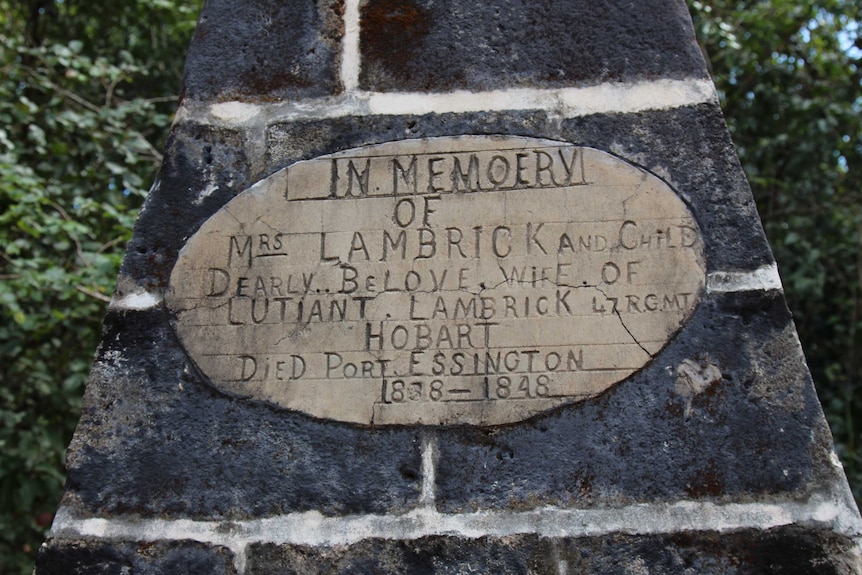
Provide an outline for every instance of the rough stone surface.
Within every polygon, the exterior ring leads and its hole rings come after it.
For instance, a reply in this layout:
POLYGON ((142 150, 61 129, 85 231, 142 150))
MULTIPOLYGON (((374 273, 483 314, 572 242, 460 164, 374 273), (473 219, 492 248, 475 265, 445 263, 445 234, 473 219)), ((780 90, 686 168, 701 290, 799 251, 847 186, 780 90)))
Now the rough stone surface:
MULTIPOLYGON (((786 494, 798 499, 838 474, 828 461, 831 440, 801 358, 790 316, 779 293, 710 295, 666 351, 646 369, 600 397, 510 426, 482 428, 460 426, 438 430, 437 504, 441 511, 452 512, 505 508, 528 509, 545 505, 588 506, 686 498, 747 501, 760 495, 786 494), (686 359, 717 367, 723 378, 692 398, 676 391, 676 370, 686 359)), ((99 514, 126 513, 214 518, 242 518, 315 509, 332 515, 406 510, 418 504, 421 489, 419 428, 370 429, 318 421, 299 413, 275 409, 254 401, 233 399, 214 390, 192 366, 168 324, 165 311, 111 313, 106 320, 106 335, 87 394, 78 433, 70 449, 68 491, 82 511, 99 514)))
POLYGON ((800 354, 791 319, 779 293, 710 295, 666 351, 644 370, 598 398, 533 419, 523 425, 485 429, 440 430, 437 507, 448 512, 506 508, 525 509, 545 505, 586 506, 683 499, 749 500, 762 496, 778 494, 800 498, 837 473, 829 462, 831 437, 800 354), (686 360, 717 368, 721 376, 698 394, 681 394, 676 386, 678 367, 686 360))
POLYGON ((459 89, 484 90, 508 87, 550 87, 590 85, 606 82, 628 82, 661 78, 707 77, 705 65, 693 35, 690 18, 683 2, 670 4, 661 0, 651 0, 634 3, 620 0, 565 0, 533 2, 464 2, 456 0, 367 0, 361 9, 361 54, 363 61, 359 84, 362 89, 386 91, 447 91, 459 89))
POLYGON ((187 59, 183 97, 192 99, 218 101, 254 99, 258 101, 287 98, 303 98, 327 95, 341 90, 338 75, 340 41, 343 33, 342 19, 343 0, 252 0, 241 2, 229 0, 209 0, 203 8, 187 59))
MULTIPOLYGON (((251 184, 247 179, 248 161, 244 148, 245 136, 239 131, 187 123, 174 127, 169 138, 163 164, 158 177, 151 189, 135 227, 133 237, 127 249, 120 272, 132 285, 129 290, 135 287, 151 290, 165 288, 179 250, 190 233, 226 202, 251 184)), ((120 285, 120 293, 126 286, 120 285)))
POLYGON ((774 262, 746 179, 725 126, 723 116, 718 106, 706 104, 672 111, 647 112, 633 115, 612 114, 564 120, 560 129, 563 140, 577 142, 588 141, 597 148, 608 150, 662 177, 690 203, 700 225, 706 232, 708 270, 751 270, 774 262))
POLYGON ((556 575, 568 573, 606 575, 661 573, 665 575, 811 575, 836 575, 850 572, 857 558, 847 551, 848 542, 845 538, 826 532, 789 527, 774 529, 766 532, 744 531, 728 534, 682 532, 663 536, 643 536, 619 535, 592 538, 552 539, 528 535, 497 538, 464 539, 453 537, 428 537, 411 541, 368 540, 350 547, 320 548, 266 544, 251 546, 246 574, 323 575, 335 574, 354 575, 372 573, 393 574, 451 575, 473 573, 556 575))
POLYGON ((232 553, 224 548, 191 541, 161 541, 149 543, 96 542, 59 539, 51 541, 39 550, 39 574, 47 575, 236 575, 232 553))
POLYGON ((560 122, 541 112, 504 112, 394 117, 371 116, 272 124, 267 130, 264 166, 255 169, 245 151, 246 136, 240 131, 183 123, 174 128, 168 144, 165 163, 144 207, 120 273, 144 288, 164 288, 179 251, 193 232, 225 203, 255 182, 295 162, 365 145, 410 138, 435 137, 464 133, 483 135, 507 134, 554 139, 606 150, 665 179, 690 204, 703 232, 708 270, 753 270, 773 261, 749 189, 724 126, 720 110, 712 104, 677 110, 624 115, 597 115, 560 122))
POLYGON ((128 512, 138 515, 230 519, 312 510, 327 514, 380 513, 412 507, 420 493, 419 429, 364 429, 342 424, 324 424, 294 412, 278 411, 257 402, 232 399, 212 389, 191 366, 169 326, 164 309, 147 312, 111 313, 106 320, 104 339, 85 398, 81 422, 70 450, 67 485, 70 506, 101 516, 128 512))

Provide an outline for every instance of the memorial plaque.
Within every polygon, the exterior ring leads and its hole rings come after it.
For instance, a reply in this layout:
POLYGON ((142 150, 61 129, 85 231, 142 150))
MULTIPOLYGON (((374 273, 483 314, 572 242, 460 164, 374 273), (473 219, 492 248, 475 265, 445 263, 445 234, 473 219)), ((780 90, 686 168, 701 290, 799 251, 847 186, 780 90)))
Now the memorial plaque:
POLYGON ((595 396, 644 367, 678 331, 698 303, 706 281, 702 239, 697 223, 681 198, 661 179, 605 152, 553 141, 519 137, 463 136, 394 142, 359 148, 295 164, 250 187, 210 218, 188 241, 172 272, 167 300, 179 337, 193 360, 216 388, 232 395, 257 399, 322 418, 369 425, 414 424, 502 424, 522 420, 547 409, 595 396))

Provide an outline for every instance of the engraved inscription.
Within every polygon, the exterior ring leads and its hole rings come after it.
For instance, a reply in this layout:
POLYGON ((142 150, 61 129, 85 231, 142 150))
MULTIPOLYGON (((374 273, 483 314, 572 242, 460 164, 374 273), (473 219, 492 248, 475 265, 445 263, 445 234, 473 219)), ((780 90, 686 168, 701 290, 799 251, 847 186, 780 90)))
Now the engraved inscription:
POLYGON ((212 216, 186 244, 172 273, 167 301, 178 333, 190 356, 216 387, 233 395, 256 398, 323 418, 363 424, 498 424, 518 421, 551 408, 595 396, 639 370, 661 350, 691 314, 702 294, 705 272, 701 234, 692 214, 669 186, 651 174, 601 151, 531 138, 466 136, 402 141, 361 148, 296 164, 256 184, 212 216))

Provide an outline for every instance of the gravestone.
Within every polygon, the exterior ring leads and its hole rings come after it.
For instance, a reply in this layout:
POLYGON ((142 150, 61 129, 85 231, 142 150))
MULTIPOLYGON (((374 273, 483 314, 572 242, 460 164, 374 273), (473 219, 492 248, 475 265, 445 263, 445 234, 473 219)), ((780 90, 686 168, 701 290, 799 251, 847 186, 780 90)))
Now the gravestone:
POLYGON ((70 451, 66 491, 36 567, 37 575, 68 573, 608 573, 860 573, 860 519, 822 414, 747 183, 738 163, 683 1, 562 0, 532 4, 451 0, 322 0, 311 2, 209 0, 203 10, 187 60, 184 95, 167 147, 164 166, 145 204, 124 260, 70 451))

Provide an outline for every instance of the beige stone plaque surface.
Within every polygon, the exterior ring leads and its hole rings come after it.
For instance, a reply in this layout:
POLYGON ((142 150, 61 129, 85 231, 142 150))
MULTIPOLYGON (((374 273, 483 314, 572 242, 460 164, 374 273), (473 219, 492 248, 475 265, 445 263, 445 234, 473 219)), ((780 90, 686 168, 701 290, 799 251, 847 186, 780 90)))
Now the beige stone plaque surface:
POLYGON ((402 141, 360 148, 295 164, 252 186, 211 217, 185 245, 172 273, 167 300, 179 338, 196 364, 218 389, 233 395, 258 399, 318 417, 369 425, 410 424, 500 424, 518 421, 554 407, 595 396, 644 367, 669 341, 694 310, 705 284, 702 235, 686 205, 668 185, 647 172, 606 153, 559 142, 519 137, 466 136, 402 141))

